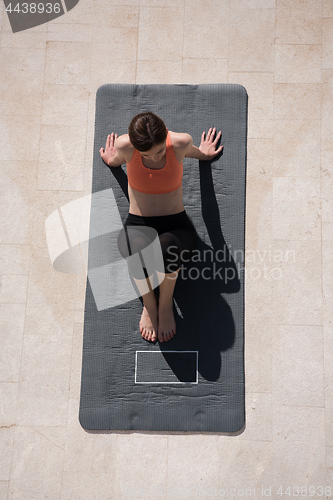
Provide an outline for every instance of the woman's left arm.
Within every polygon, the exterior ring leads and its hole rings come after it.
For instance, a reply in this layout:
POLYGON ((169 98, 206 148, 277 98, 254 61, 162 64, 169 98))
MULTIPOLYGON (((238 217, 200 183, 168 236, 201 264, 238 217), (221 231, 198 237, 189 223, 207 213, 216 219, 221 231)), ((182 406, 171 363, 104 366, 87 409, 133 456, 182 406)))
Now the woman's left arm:
POLYGON ((216 129, 215 127, 209 129, 205 140, 205 130, 202 134, 201 141, 199 148, 193 145, 193 141, 192 137, 188 147, 185 153, 185 157, 199 159, 197 160, 208 161, 214 158, 218 154, 222 151, 223 147, 224 146, 220 146, 216 151, 216 145, 221 136, 221 130, 213 141, 216 129))

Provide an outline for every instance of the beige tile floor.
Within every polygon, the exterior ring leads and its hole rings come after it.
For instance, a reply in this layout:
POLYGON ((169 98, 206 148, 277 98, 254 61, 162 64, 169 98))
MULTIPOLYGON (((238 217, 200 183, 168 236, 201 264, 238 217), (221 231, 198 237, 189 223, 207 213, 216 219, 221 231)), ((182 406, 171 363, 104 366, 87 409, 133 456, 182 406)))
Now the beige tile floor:
POLYGON ((333 492, 333 333, 332 318, 333 278, 333 0, 83 0, 68 14, 40 27, 13 34, 1 2, 0 75, 1 108, 0 149, 1 172, 0 293, 0 499, 96 500, 148 498, 225 498, 251 496, 288 499, 288 489, 304 498, 329 498, 333 492), (84 431, 78 422, 85 276, 58 274, 51 266, 45 241, 44 220, 55 208, 90 192, 96 90, 103 83, 228 83, 244 84, 249 94, 248 163, 246 237, 248 256, 246 284, 246 430, 240 435, 123 432, 94 434, 84 431), (282 485, 283 495, 276 494, 282 485))

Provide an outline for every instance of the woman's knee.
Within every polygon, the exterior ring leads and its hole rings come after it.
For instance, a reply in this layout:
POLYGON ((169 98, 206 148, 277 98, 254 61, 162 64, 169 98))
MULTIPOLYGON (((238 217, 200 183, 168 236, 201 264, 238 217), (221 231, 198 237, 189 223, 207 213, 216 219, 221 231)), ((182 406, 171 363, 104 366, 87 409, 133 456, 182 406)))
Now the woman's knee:
POLYGON ((139 252, 150 246, 157 235, 151 232, 151 228, 147 228, 145 227, 141 228, 128 227, 124 226, 120 232, 118 236, 117 242, 119 251, 122 257, 126 258, 139 252))

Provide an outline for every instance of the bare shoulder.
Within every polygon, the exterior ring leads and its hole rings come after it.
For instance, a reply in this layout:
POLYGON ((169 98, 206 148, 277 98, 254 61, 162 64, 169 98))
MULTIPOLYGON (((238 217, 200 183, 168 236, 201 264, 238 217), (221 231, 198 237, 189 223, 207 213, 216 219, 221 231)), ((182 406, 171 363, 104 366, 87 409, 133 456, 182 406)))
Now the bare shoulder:
POLYGON ((190 134, 186 133, 181 133, 171 132, 170 130, 170 136, 173 148, 178 150, 180 151, 184 151, 188 149, 191 144, 193 144, 193 140, 190 134))
POLYGON ((129 150, 132 148, 133 150, 133 147, 129 139, 129 135, 128 134, 124 134, 116 138, 115 144, 116 148, 122 150, 129 150))
POLYGON ((122 158, 128 163, 131 159, 132 157, 134 152, 134 148, 129 139, 129 135, 128 134, 124 134, 120 136, 115 140, 115 146, 121 158, 122 158))

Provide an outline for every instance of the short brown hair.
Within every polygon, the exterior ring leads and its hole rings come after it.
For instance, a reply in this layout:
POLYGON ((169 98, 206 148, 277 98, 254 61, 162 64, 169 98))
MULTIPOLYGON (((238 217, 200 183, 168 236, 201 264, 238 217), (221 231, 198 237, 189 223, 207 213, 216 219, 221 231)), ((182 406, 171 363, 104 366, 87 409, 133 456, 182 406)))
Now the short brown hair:
POLYGON ((149 111, 150 112, 144 112, 137 115, 131 120, 129 127, 129 135, 130 141, 136 150, 144 152, 150 150, 155 145, 161 144, 165 142, 168 134, 167 129, 163 120, 153 113, 149 111))

